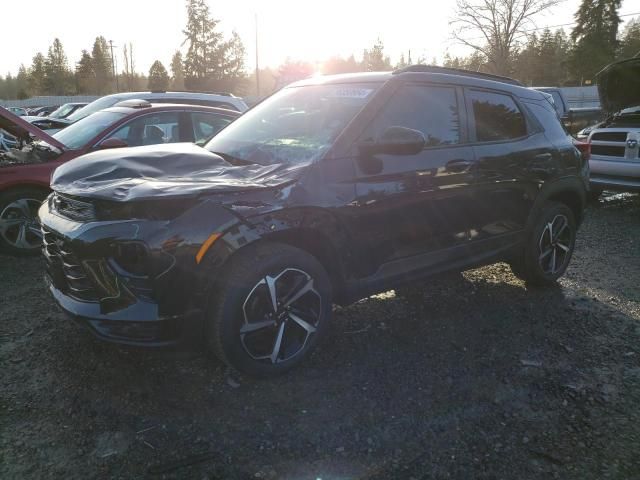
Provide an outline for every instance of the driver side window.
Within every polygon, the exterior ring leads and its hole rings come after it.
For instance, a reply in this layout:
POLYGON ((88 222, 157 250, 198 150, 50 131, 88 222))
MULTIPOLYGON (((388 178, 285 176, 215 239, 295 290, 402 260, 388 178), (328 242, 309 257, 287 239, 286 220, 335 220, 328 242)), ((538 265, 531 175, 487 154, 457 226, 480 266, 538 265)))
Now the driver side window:
POLYGON ((161 113, 151 114, 138 117, 130 121, 110 135, 106 138, 117 138, 126 142, 131 147, 138 146, 180 142, 179 127, 179 112, 163 112, 161 113))
POLYGON ((364 139, 368 141, 373 141, 379 138, 389 127, 398 126, 418 130, 424 134, 426 141, 426 147, 433 147, 460 144, 460 119, 455 88, 440 86, 406 85, 399 88, 387 103, 367 130, 364 139))

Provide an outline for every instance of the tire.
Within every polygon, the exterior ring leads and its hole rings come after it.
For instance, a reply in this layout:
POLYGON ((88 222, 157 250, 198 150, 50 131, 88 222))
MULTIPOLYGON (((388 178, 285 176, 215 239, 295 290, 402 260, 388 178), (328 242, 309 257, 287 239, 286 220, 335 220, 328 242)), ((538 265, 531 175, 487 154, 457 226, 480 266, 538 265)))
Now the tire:
POLYGON ((324 268, 315 258, 304 251, 286 244, 264 243, 254 247, 250 246, 231 260, 219 282, 214 283, 210 290, 210 300, 206 315, 207 339, 209 347, 217 357, 239 372, 258 377, 271 377, 284 373, 303 361, 323 337, 328 327, 332 309, 330 280, 324 268))
POLYGON ((31 188, 19 188, 0 194, 0 250, 12 255, 23 256, 37 255, 41 252, 42 238, 37 214, 40 206, 47 195, 47 191, 31 188))
POLYGON ((571 209, 563 203, 551 201, 544 204, 538 213, 532 229, 519 258, 512 260, 511 268, 515 276, 534 286, 545 286, 554 284, 565 272, 570 262, 574 250, 577 227, 574 215, 571 209))

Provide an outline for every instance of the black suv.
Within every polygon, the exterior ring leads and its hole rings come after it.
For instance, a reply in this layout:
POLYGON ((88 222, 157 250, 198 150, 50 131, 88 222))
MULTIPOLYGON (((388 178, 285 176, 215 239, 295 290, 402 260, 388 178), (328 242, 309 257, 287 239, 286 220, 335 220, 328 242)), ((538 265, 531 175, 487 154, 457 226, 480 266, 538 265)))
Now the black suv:
POLYGON ((365 296, 418 281, 430 275, 502 261, 510 262, 516 275, 533 284, 551 284, 566 271, 585 203, 589 167, 562 127, 553 108, 542 93, 525 88, 510 79, 447 69, 416 66, 391 73, 371 73, 313 78, 282 89, 228 126, 203 148, 182 144, 99 151, 64 164, 52 175, 53 192, 40 209, 50 291, 63 309, 103 339, 128 344, 165 346, 192 334, 203 338, 220 358, 242 372, 260 376, 280 373, 299 363, 315 346, 328 328, 333 303, 347 304, 365 296))

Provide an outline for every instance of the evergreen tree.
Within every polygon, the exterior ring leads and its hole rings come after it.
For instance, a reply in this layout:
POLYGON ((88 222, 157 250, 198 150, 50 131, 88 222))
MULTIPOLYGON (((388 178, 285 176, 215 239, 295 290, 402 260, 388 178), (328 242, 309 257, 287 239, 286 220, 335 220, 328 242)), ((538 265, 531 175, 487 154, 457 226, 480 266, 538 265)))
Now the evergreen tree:
POLYGON ((382 41, 379 38, 370 50, 364 49, 362 64, 364 71, 385 71, 392 70, 391 62, 389 57, 384 55, 384 46, 382 41))
POLYGON ((203 0, 187 0, 187 25, 183 32, 186 37, 183 44, 189 44, 184 64, 185 82, 188 89, 206 89, 211 86, 213 80, 218 80, 222 78, 225 49, 222 33, 215 31, 219 21, 212 18, 207 2, 203 0))
POLYGON ((635 57, 640 57, 640 17, 630 20, 626 26, 621 37, 618 55, 618 59, 623 59, 635 57))
POLYGON ((44 93, 45 85, 45 58, 42 53, 38 52, 33 58, 31 67, 29 72, 28 87, 30 95, 35 96, 41 95, 44 93))
POLYGON ((148 88, 153 91, 166 91, 169 85, 169 76, 167 71, 163 64, 157 59, 151 66, 149 71, 148 84, 148 88))
POLYGON ((617 36, 620 19, 618 12, 622 0, 583 0, 575 15, 576 23, 570 38, 576 43, 571 56, 571 71, 580 83, 586 80, 593 81, 596 73, 602 68, 613 61, 616 55, 618 44, 617 36))
POLYGON ((176 51, 173 56, 170 67, 171 69, 172 89, 177 90, 182 90, 185 88, 184 81, 184 67, 183 62, 182 55, 180 51, 176 51))
POLYGON ((93 59, 87 50, 82 50, 81 57, 76 66, 75 76, 77 93, 82 94, 87 94, 95 92, 95 77, 93 67, 93 59))
POLYGON ((221 81, 219 84, 220 90, 229 91, 235 93, 242 93, 246 85, 247 77, 245 67, 246 49, 240 37, 234 30, 231 37, 226 43, 224 49, 225 53, 224 58, 224 66, 221 81))
POLYGON ((21 64, 18 71, 16 78, 17 93, 16 94, 17 98, 21 100, 24 99, 29 98, 28 85, 29 76, 26 67, 22 64, 21 64))
POLYGON ((106 39, 102 36, 100 36, 95 39, 91 55, 92 60, 95 94, 103 95, 112 91, 113 87, 112 62, 111 60, 110 51, 106 39))
POLYGON ((55 38, 53 43, 49 48, 47 56, 45 60, 45 90, 48 95, 64 95, 70 92, 70 75, 67 58, 62 45, 59 39, 55 38))

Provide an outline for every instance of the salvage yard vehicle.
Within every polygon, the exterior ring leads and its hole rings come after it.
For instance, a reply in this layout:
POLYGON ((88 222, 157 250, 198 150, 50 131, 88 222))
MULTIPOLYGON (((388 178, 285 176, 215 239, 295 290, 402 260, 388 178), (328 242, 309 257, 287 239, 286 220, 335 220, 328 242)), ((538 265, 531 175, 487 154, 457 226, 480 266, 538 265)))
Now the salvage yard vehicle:
POLYGON ((96 112, 113 106, 125 100, 144 100, 150 103, 164 103, 207 106, 221 108, 236 111, 242 113, 248 110, 246 103, 240 98, 228 93, 173 92, 157 91, 149 92, 127 92, 108 95, 100 98, 77 110, 65 118, 51 119, 46 123, 37 125, 43 129, 58 131, 96 112))
POLYGON ((533 87, 537 90, 547 93, 552 97, 554 106, 563 124, 569 133, 574 134, 587 127, 595 124, 603 119, 603 110, 599 107, 587 107, 571 108, 564 94, 560 88, 554 87, 533 87))
POLYGON ((467 71, 418 65, 391 72, 315 77, 286 87, 252 109, 217 135, 202 149, 186 144, 95 152, 59 167, 52 177, 52 193, 40 209, 49 289, 60 308, 103 340, 126 344, 154 346, 174 344, 190 336, 204 338, 213 352, 230 366, 250 375, 271 376, 289 370, 304 359, 327 331, 334 303, 345 305, 372 294, 416 282, 449 270, 458 271, 498 261, 509 261, 515 274, 533 285, 550 285, 564 274, 572 255, 577 230, 582 220, 588 181, 588 164, 565 131, 545 95, 507 78, 467 71))
POLYGON ((634 58, 610 64, 597 74, 599 95, 606 112, 613 112, 606 120, 589 130, 588 140, 591 145, 590 169, 591 173, 591 198, 597 198, 604 190, 633 191, 640 191, 640 58, 634 58))
POLYGON ((49 192, 49 184, 52 172, 60 165, 69 160, 91 151, 130 146, 172 143, 177 142, 194 142, 202 144, 240 115, 236 112, 212 107, 164 104, 155 105, 139 100, 128 100, 110 108, 91 115, 52 136, 0 107, 0 128, 8 131, 24 145, 7 151, 0 151, 0 249, 11 254, 36 254, 40 251, 42 237, 36 211, 49 192))

